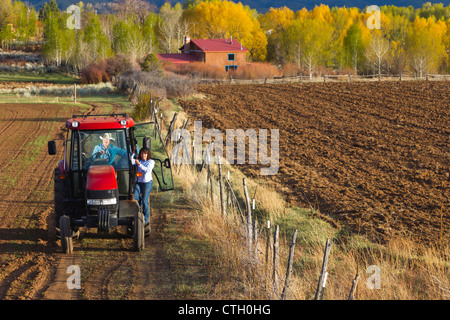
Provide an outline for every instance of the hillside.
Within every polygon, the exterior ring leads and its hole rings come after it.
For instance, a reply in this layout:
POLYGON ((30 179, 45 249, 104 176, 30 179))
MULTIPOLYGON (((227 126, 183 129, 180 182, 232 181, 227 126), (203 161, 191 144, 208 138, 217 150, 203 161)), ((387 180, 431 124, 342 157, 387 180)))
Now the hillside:
MULTIPOLYGON (((316 0, 304 0, 300 1, 294 0, 285 0, 281 1, 271 0, 241 0, 242 3, 251 7, 249 8, 256 9, 259 13, 264 13, 272 7, 279 7, 286 6, 295 11, 299 10, 306 6, 307 10, 314 8, 315 5, 325 4, 331 7, 337 6, 340 7, 344 6, 349 7, 357 7, 362 9, 368 5, 372 5, 374 1, 364 0, 360 1, 350 0, 326 0, 322 1, 316 0)), ((419 9, 426 1, 420 0, 412 0, 408 1, 400 0, 384 0, 376 2, 378 6, 387 5, 393 5, 403 7, 412 6, 419 9)), ((57 0, 60 9, 63 10, 75 2, 74 1, 68 0, 57 0)), ((47 1, 43 0, 28 0, 38 10, 47 1)), ((89 0, 84 2, 86 3, 99 4, 111 2, 113 1, 95 0, 89 0)), ((150 0, 149 2, 155 4, 158 8, 168 0, 150 0)), ((172 0, 171 3, 176 3, 176 0, 172 0)), ((181 4, 186 1, 180 0, 181 4)))

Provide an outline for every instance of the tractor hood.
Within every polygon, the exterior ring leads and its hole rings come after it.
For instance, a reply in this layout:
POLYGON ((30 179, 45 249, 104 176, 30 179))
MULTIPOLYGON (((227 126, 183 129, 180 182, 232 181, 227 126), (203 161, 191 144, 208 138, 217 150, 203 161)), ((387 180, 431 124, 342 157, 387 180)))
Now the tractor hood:
POLYGON ((97 227, 101 230, 108 230, 112 226, 117 226, 117 215, 119 204, 119 200, 118 187, 116 179, 116 174, 112 165, 93 165, 88 170, 86 185, 86 207, 88 216, 98 216, 98 222, 95 217, 94 222, 88 222, 88 225, 95 225, 95 221, 97 221, 97 227), (111 225, 110 217, 115 218, 111 225))
POLYGON ((93 165, 88 170, 86 186, 86 190, 112 190, 118 188, 115 171, 113 166, 109 165, 93 165))

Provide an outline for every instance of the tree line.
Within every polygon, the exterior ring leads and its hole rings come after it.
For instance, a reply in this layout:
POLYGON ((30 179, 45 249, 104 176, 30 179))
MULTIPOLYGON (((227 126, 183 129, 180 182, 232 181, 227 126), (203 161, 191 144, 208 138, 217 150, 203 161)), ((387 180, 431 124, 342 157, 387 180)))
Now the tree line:
POLYGON ((75 72, 79 72, 91 63, 118 56, 125 57, 129 63, 142 63, 149 54, 179 52, 186 34, 193 38, 234 38, 249 49, 248 62, 267 62, 281 66, 290 65, 297 73, 302 72, 311 76, 320 68, 332 69, 337 72, 351 72, 355 74, 383 73, 398 74, 411 72, 419 76, 435 72, 449 73, 450 69, 450 6, 427 3, 418 9, 411 7, 382 6, 379 18, 379 28, 370 27, 368 23, 373 17, 373 13, 356 8, 317 6, 312 10, 303 9, 295 12, 287 7, 273 8, 262 14, 246 5, 227 0, 190 0, 172 5, 168 2, 159 8, 144 0, 117 0, 100 9, 91 4, 81 2, 75 3, 80 9, 80 29, 68 29, 67 22, 71 15, 65 8, 59 8, 56 0, 51 0, 38 11, 24 2, 12 0, 0 0, 0 43, 3 50, 10 48, 12 43, 19 43, 25 46, 33 40, 43 41, 41 51, 47 62, 59 66, 63 66, 75 72))

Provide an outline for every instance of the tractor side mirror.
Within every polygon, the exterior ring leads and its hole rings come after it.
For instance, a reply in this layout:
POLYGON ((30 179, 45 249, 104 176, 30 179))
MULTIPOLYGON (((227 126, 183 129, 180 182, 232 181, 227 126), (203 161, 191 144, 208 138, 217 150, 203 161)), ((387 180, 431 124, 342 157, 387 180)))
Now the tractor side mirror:
POLYGON ((166 158, 163 163, 163 164, 166 168, 170 168, 171 166, 169 158, 166 158))
POLYGON ((56 144, 55 141, 51 140, 53 141, 48 141, 48 154, 51 155, 55 155, 57 152, 56 148, 56 144))
POLYGON ((149 137, 144 137, 143 140, 143 148, 147 148, 147 149, 151 150, 151 138, 149 137))

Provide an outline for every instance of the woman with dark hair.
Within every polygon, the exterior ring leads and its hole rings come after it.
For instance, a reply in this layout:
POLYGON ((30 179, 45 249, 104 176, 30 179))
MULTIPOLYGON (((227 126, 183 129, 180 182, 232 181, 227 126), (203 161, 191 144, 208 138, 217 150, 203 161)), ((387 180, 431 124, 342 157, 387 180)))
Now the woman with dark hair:
POLYGON ((137 165, 137 177, 134 194, 134 198, 139 202, 139 204, 143 209, 145 219, 146 227, 149 225, 150 214, 149 203, 149 198, 153 183, 152 175, 152 171, 155 165, 155 161, 151 159, 151 154, 150 149, 144 148, 139 151, 139 159, 134 159, 133 165, 137 165))

